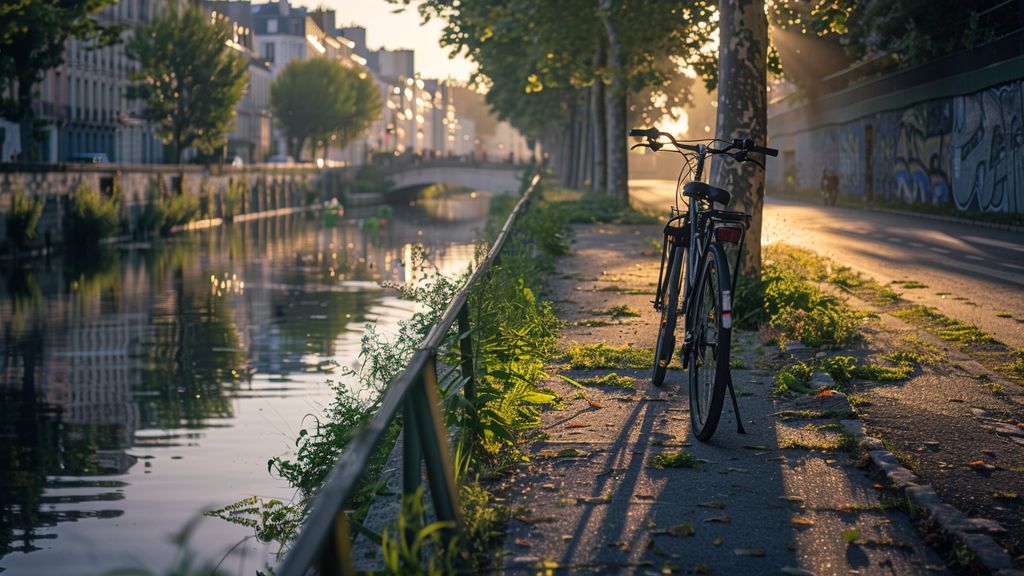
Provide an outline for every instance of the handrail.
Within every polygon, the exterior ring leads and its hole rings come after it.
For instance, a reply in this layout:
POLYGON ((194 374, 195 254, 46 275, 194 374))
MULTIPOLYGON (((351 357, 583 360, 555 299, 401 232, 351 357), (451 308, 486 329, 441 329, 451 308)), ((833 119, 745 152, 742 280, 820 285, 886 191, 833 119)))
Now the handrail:
MULTIPOLYGON (((434 325, 405 368, 385 389, 380 406, 367 425, 347 445, 319 491, 298 536, 276 572, 280 576, 304 576, 312 565, 320 565, 321 573, 354 573, 344 506, 353 493, 387 427, 404 407, 403 432, 404 470, 420 470, 425 458, 430 488, 438 520, 461 523, 461 511, 452 473, 449 450, 438 406, 436 355, 451 327, 458 321, 460 334, 468 331, 468 300, 470 292, 498 258, 517 220, 530 200, 540 180, 537 173, 509 216, 485 258, 473 272, 462 289, 455 295, 439 321, 434 325)), ((461 350, 463 377, 468 379, 464 392, 469 399, 473 397, 471 349, 466 347, 467 337, 461 350)), ((403 492, 412 493, 420 480, 403 478, 403 492)))

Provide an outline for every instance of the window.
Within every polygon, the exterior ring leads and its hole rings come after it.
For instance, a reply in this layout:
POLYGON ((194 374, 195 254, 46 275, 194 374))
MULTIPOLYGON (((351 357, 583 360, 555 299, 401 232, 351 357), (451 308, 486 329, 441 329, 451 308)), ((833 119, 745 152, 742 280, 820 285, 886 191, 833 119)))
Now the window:
POLYGON ((268 62, 273 63, 275 60, 275 44, 271 42, 263 43, 263 58, 268 62))
POLYGON ((267 20, 267 34, 276 34, 278 31, 278 20, 275 18, 271 18, 267 20))

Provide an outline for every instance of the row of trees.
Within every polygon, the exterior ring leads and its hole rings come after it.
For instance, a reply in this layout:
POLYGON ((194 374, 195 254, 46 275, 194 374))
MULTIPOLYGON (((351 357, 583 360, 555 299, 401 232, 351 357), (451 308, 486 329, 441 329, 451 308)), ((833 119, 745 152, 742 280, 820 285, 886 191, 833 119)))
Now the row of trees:
MULTIPOLYGON (((158 134, 179 164, 186 149, 192 148, 208 156, 222 150, 234 121, 236 107, 245 92, 249 79, 247 58, 227 45, 233 34, 227 21, 212 21, 198 4, 170 2, 167 11, 136 30, 125 42, 126 54, 141 65, 129 76, 134 83, 126 97, 145 100, 147 119, 158 126, 158 134)), ((121 27, 97 23, 96 14, 117 0, 9 0, 0 5, 0 115, 19 124, 21 140, 21 161, 31 161, 39 130, 32 106, 36 88, 46 71, 62 64, 67 40, 77 38, 99 48, 119 42, 124 31, 121 27)), ((334 60, 316 59, 289 64, 272 86, 272 112, 286 137, 289 153, 298 159, 307 139, 311 143, 314 158, 318 142, 344 147, 380 115, 380 98, 375 84, 365 72, 349 69, 334 60)))
MULTIPOLYGON (((478 63, 478 81, 489 88, 487 99, 500 116, 546 144, 566 185, 582 185, 590 165, 591 187, 621 198, 627 197, 627 127, 651 125, 663 116, 674 116, 690 101, 693 82, 703 80, 710 91, 718 87, 717 137, 726 140, 749 137, 762 144, 766 139, 767 72, 789 75, 806 92, 813 94, 821 77, 858 61, 876 60, 886 53, 893 66, 907 66, 985 41, 978 16, 1000 1, 912 0, 897 2, 864 2, 856 0, 768 0, 742 0, 473 0, 389 0, 403 6, 415 6, 424 19, 439 18, 446 24, 442 44, 478 63), (778 51, 769 40, 767 14, 771 16, 778 51)), ((745 267, 756 273, 760 270, 760 223, 764 182, 762 172, 751 164, 715 162, 712 182, 735 191, 735 206, 754 215, 745 267)))

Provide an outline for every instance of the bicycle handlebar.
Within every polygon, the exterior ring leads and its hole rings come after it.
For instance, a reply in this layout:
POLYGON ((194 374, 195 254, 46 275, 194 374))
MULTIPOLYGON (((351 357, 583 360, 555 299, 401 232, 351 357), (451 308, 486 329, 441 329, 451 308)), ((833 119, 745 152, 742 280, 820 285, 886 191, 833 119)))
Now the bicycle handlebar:
POLYGON ((760 153, 777 158, 779 150, 775 149, 764 147, 754 145, 753 140, 749 139, 735 139, 732 145, 745 151, 760 153))
MULTIPOLYGON (((736 150, 741 153, 733 156, 738 160, 746 160, 744 153, 751 152, 763 154, 777 158, 779 150, 755 145, 752 139, 746 139, 735 139, 731 145, 723 149, 717 149, 706 147, 705 150, 713 154, 726 153, 736 150)), ((656 127, 644 128, 633 128, 628 130, 628 135, 632 137, 642 137, 647 139, 649 144, 656 143, 661 136, 667 137, 676 148, 688 150, 694 152, 701 152, 701 147, 697 145, 691 145, 678 142, 671 134, 659 131, 656 127)))

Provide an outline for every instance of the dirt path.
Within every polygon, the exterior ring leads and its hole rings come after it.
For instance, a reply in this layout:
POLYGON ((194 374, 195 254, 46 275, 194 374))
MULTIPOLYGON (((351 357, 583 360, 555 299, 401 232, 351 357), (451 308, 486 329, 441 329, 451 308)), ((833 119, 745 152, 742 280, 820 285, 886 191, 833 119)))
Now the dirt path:
MULTIPOLYGON (((841 441, 838 419, 787 419, 786 410, 849 410, 844 397, 782 401, 771 397, 772 373, 760 367, 773 351, 760 348, 754 333, 734 334, 734 355, 743 366, 732 370, 748 435, 737 435, 732 410, 727 408, 714 439, 706 444, 691 440, 684 371, 671 371, 663 389, 650 386, 647 369, 562 370, 572 378, 603 376, 611 372, 635 377, 634 388, 592 386, 585 395, 559 379, 548 383, 565 400, 562 409, 545 413, 542 426, 548 437, 530 447, 533 457, 511 487, 513 514, 504 543, 504 571, 527 574, 545 568, 567 573, 648 572, 657 571, 729 574, 916 574, 945 572, 942 560, 922 543, 906 515, 885 500, 886 493, 860 469, 847 452, 828 448, 841 441), (698 460, 695 468, 653 468, 650 460, 658 454, 684 451, 698 460)), ((658 238, 660 226, 594 226, 579 227, 571 255, 560 261, 562 273, 548 285, 560 317, 571 324, 562 333, 562 346, 594 343, 652 349, 658 322, 650 303, 659 268, 651 240, 658 238), (613 322, 607 309, 623 304, 642 313, 613 322)))

